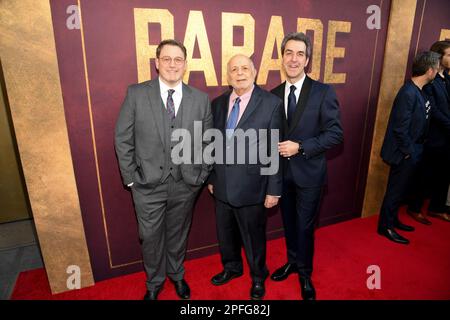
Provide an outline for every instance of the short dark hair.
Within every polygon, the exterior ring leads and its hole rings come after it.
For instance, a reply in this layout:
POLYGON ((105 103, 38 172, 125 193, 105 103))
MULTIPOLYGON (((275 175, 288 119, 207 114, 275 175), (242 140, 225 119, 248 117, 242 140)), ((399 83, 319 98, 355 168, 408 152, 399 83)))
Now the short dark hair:
POLYGON ((430 51, 426 51, 418 54, 414 57, 412 68, 412 76, 414 77, 424 75, 429 69, 430 68, 435 68, 440 65, 439 64, 440 55, 438 53, 430 51))
POLYGON ((450 48, 450 41, 445 40, 434 42, 430 49, 430 51, 438 53, 440 56, 441 59, 444 54, 445 54, 445 50, 449 48, 450 48))
POLYGON ((179 47, 182 51, 184 55, 185 60, 187 56, 187 51, 184 45, 180 42, 174 39, 167 39, 160 42, 156 50, 156 57, 158 58, 160 57, 160 53, 163 47, 167 45, 175 46, 179 47))
POLYGON ((281 54, 284 55, 285 47, 287 42, 291 40, 300 41, 304 42, 306 47, 306 58, 310 58, 312 50, 311 46, 311 42, 309 38, 304 33, 300 32, 291 32, 286 35, 283 39, 281 46, 281 54))

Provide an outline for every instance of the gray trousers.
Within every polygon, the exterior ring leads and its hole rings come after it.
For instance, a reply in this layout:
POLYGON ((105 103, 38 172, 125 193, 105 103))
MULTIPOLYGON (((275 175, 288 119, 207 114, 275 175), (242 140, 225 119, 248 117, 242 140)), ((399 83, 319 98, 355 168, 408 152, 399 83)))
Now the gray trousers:
POLYGON ((144 266, 147 277, 147 290, 158 290, 163 284, 167 275, 174 281, 182 280, 184 276, 184 262, 187 244, 187 239, 192 219, 192 209, 200 187, 189 186, 182 180, 176 182, 170 175, 165 182, 151 189, 139 184, 132 185, 132 191, 138 223, 139 233, 142 243, 142 251, 144 266))

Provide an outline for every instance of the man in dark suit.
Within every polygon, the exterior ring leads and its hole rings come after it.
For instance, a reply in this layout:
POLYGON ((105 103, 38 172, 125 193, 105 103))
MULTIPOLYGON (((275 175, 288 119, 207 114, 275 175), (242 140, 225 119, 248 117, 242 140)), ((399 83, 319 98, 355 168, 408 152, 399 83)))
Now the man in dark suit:
POLYGON ((405 225, 399 221, 398 216, 399 207, 413 176, 422 157, 424 143, 426 139, 431 105, 421 89, 436 76, 439 64, 439 54, 432 52, 425 52, 417 55, 414 59, 412 69, 412 78, 404 84, 397 94, 394 101, 381 151, 381 158, 391 166, 386 190, 380 213, 378 225, 378 233, 397 243, 408 244, 409 240, 398 234, 394 228, 405 231, 414 231, 413 227, 405 225))
POLYGON ((427 191, 429 191, 430 200, 427 212, 428 216, 439 218, 450 223, 450 216, 446 205, 447 193, 450 181, 450 77, 448 73, 450 69, 450 41, 436 41, 429 50, 440 54, 440 64, 439 71, 433 81, 424 86, 423 90, 429 99, 432 106, 429 133, 424 146, 424 151, 423 160, 417 171, 413 190, 407 211, 409 215, 419 222, 428 225, 432 223, 426 218, 422 212, 422 208, 425 198, 428 196, 427 191))
MULTIPOLYGON (((179 144, 172 137, 181 130, 187 130, 191 137, 197 137, 193 133, 195 125, 199 123, 204 131, 212 127, 212 117, 208 95, 182 83, 182 78, 186 68, 186 50, 183 44, 174 40, 164 40, 157 46, 155 64, 159 74, 157 79, 130 86, 120 112, 115 129, 115 147, 124 184, 131 187, 142 244, 144 266, 147 277, 147 290, 144 300, 156 300, 159 292, 167 275, 173 281, 178 296, 183 299, 190 298, 190 289, 184 278, 184 270, 183 263, 185 256, 188 233, 191 223, 193 205, 200 188, 207 178, 212 167, 200 161, 180 162, 173 157, 172 152, 179 144)), ((184 147, 191 148, 189 154, 200 155, 207 142, 182 140, 184 147)))
POLYGON ((282 180, 277 149, 282 123, 282 111, 280 99, 254 84, 256 73, 252 60, 243 55, 236 55, 229 60, 227 67, 228 83, 234 88, 213 100, 212 107, 215 128, 221 132, 225 142, 222 147, 218 143, 216 147, 222 149, 225 161, 216 160, 209 182, 208 188, 215 198, 216 210, 217 231, 223 267, 223 271, 213 277, 210 282, 215 285, 222 285, 243 274, 241 247, 243 243, 252 278, 252 284, 250 295, 252 299, 262 299, 265 294, 265 280, 269 274, 266 265, 266 223, 267 219, 265 208, 270 208, 276 205, 281 194, 282 180), (261 151, 270 158, 270 163, 261 159, 261 151))
POLYGON ((311 44, 309 39, 304 33, 289 33, 283 40, 281 47, 283 68, 286 75, 286 81, 271 91, 283 100, 286 119, 285 141, 279 143, 279 151, 284 160, 283 175, 283 193, 281 199, 281 206, 287 249, 287 263, 272 274, 271 279, 275 281, 281 281, 287 278, 290 273, 298 272, 303 300, 313 300, 317 296, 311 278, 313 267, 314 239, 314 227, 318 213, 322 190, 326 180, 326 161, 325 152, 343 141, 343 132, 340 121, 340 114, 338 100, 332 87, 309 78, 305 73, 311 54, 311 44))

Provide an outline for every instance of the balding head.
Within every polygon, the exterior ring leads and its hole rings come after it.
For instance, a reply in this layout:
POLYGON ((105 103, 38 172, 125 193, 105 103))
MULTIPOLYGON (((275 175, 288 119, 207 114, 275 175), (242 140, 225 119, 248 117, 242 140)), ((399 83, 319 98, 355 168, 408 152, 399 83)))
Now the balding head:
POLYGON ((232 64, 236 63, 236 60, 242 60, 240 59, 247 61, 247 63, 254 69, 252 70, 256 70, 254 66, 254 64, 252 60, 247 56, 243 54, 237 54, 233 56, 229 59, 229 60, 227 64, 227 69, 229 69, 232 64))
POLYGON ((227 64, 227 76, 228 82, 233 88, 236 93, 240 96, 245 93, 249 91, 253 86, 257 73, 252 60, 248 57, 242 54, 237 54, 230 59, 227 64))

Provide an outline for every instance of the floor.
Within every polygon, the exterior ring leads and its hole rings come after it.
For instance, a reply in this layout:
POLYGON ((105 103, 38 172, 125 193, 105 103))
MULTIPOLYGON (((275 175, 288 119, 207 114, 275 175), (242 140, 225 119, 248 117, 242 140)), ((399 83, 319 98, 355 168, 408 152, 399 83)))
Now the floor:
MULTIPOLYGON (((378 216, 350 220, 320 228, 316 232, 316 244, 313 279, 319 300, 450 300, 450 243, 449 239, 450 223, 431 217, 432 225, 428 226, 415 222, 407 213, 404 206, 400 211, 400 221, 415 228, 415 232, 400 232, 412 242, 406 246, 395 243, 377 234, 378 216)), ((143 271, 96 282, 93 286, 52 295, 45 270, 41 268, 20 273, 11 300, 140 300, 144 296, 146 275, 143 271)), ((251 281, 247 263, 244 263, 244 275, 223 286, 213 286, 210 282, 211 277, 222 270, 220 255, 215 254, 200 258, 188 260, 184 263, 186 271, 185 278, 191 288, 191 300, 248 300, 251 281)), ((300 300, 300 290, 298 277, 293 275, 284 281, 278 282, 266 280, 266 300, 300 300)), ((267 268, 272 272, 287 260, 284 237, 267 242, 267 268)), ((166 281, 159 296, 160 300, 173 300, 178 299, 171 281, 166 281)))
POLYGON ((35 230, 33 220, 23 220, 19 221, 0 224, 0 300, 9 300, 12 293, 18 276, 20 272, 44 267, 39 247, 36 240, 37 239, 35 230))

